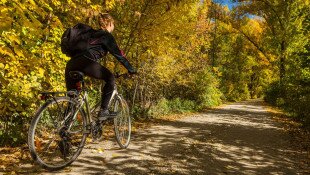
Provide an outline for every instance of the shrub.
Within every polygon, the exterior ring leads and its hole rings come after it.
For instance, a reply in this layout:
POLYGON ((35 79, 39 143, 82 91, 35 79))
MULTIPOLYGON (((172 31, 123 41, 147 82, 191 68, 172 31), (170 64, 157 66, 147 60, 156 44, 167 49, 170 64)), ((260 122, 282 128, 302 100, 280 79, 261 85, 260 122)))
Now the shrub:
POLYGON ((194 99, 196 99, 197 103, 199 105, 199 109, 200 108, 215 106, 220 105, 222 102, 221 98, 223 95, 219 89, 218 90, 219 83, 218 81, 212 73, 206 68, 207 69, 202 70, 196 74, 194 88, 191 90, 194 92, 193 95, 194 99))
POLYGON ((266 101, 271 104, 279 107, 283 109, 290 114, 303 123, 305 126, 310 127, 310 107, 309 109, 310 103, 310 90, 309 86, 301 86, 296 83, 288 82, 283 83, 282 87, 279 82, 273 82, 265 92, 265 101, 266 101))
POLYGON ((162 115, 165 115, 173 113, 181 113, 188 112, 196 110, 197 105, 193 101, 179 98, 177 98, 170 100, 165 99, 167 98, 163 98, 159 100, 157 104, 150 108, 149 115, 154 117, 158 117, 162 115))
POLYGON ((282 101, 278 99, 282 96, 280 94, 281 90, 279 82, 274 82, 269 85, 269 86, 265 91, 265 93, 264 100, 269 103, 273 105, 279 106, 281 104, 278 102, 282 101))

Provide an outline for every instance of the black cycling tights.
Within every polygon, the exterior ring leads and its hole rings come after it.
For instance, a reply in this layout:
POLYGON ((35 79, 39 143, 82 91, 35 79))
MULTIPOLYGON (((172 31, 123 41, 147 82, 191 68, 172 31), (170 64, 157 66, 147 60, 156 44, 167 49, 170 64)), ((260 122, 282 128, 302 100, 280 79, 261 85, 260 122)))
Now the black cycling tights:
POLYGON ((114 76, 108 69, 104 67, 100 64, 87 58, 83 57, 79 57, 77 58, 72 59, 66 64, 65 77, 67 90, 76 89, 76 86, 77 80, 72 79, 69 75, 70 70, 71 71, 80 71, 84 73, 86 75, 94 78, 103 80, 106 82, 105 85, 102 90, 101 98, 102 98, 101 107, 103 110, 108 109, 108 104, 115 86, 115 80, 114 76))

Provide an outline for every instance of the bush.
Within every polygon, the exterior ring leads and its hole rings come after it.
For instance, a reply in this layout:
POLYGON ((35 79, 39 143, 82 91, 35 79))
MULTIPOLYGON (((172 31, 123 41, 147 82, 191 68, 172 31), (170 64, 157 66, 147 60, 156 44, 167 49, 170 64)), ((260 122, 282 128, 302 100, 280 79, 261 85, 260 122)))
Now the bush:
POLYGON ((308 86, 289 85, 291 86, 286 86, 286 91, 285 95, 283 99, 285 105, 277 104, 292 114, 306 126, 310 128, 310 87, 308 86))
POLYGON ((168 106, 171 112, 174 113, 182 113, 191 111, 195 110, 196 104, 192 101, 184 99, 176 98, 174 99, 173 99, 169 101, 168 102, 168 106))
POLYGON ((13 117, 6 117, 1 118, 0 123, 0 145, 15 146, 20 145, 26 143, 27 134, 28 124, 29 122, 23 117, 16 115, 11 116, 13 117))
POLYGON ((190 112, 196 110, 196 106, 197 106, 194 101, 189 100, 185 100, 180 98, 176 98, 171 100, 168 100, 164 98, 163 98, 159 100, 157 104, 150 108, 149 115, 154 117, 158 117, 162 115, 165 115, 173 113, 179 113, 190 112))
POLYGON ((295 81, 295 83, 290 82, 290 83, 286 82, 281 86, 279 82, 273 82, 266 91, 265 94, 265 101, 271 104, 281 108, 283 109, 290 114, 303 123, 305 126, 310 127, 310 107, 309 109, 310 103, 310 90, 309 86, 302 86, 298 85, 295 81))
POLYGON ((283 105, 282 100, 278 100, 281 98, 281 90, 279 82, 274 82, 269 85, 269 86, 265 91, 265 93, 264 100, 269 103, 273 105, 278 106, 283 105), (282 103, 279 103, 280 102, 282 103))
POLYGON ((194 88, 191 90, 194 92, 193 95, 197 101, 197 103, 199 106, 199 108, 209 107, 216 106, 220 105, 222 102, 221 98, 223 95, 219 89, 218 90, 219 83, 217 79, 215 77, 208 69, 204 69, 196 74, 194 88))

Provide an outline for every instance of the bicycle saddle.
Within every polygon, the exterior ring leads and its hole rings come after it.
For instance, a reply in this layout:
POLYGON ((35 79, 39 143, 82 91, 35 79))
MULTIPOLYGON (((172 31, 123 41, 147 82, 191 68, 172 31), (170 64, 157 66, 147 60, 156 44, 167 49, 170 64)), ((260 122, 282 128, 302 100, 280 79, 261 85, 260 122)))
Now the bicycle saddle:
POLYGON ((71 78, 78 80, 81 80, 79 81, 83 80, 84 74, 83 72, 77 71, 70 71, 69 74, 71 78))

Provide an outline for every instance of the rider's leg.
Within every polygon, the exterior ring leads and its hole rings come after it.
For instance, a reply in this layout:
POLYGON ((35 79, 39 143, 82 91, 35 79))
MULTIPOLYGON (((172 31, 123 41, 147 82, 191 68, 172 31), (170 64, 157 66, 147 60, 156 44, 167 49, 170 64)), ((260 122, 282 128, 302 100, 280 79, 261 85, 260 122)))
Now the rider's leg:
POLYGON ((99 79, 101 79, 105 81, 105 84, 103 88, 102 87, 101 102, 101 109, 98 115, 100 117, 104 120, 107 119, 108 114, 109 116, 108 105, 110 100, 112 96, 113 91, 115 86, 115 80, 114 76, 108 69, 104 67, 100 64, 96 62, 93 62, 83 69, 83 72, 87 75, 94 78, 99 79))
POLYGON ((85 74, 89 76, 97 79, 101 79, 105 81, 105 85, 102 89, 101 99, 102 97, 101 109, 106 110, 108 109, 108 104, 111 98, 115 85, 115 80, 114 76, 109 70, 98 63, 97 62, 93 62, 93 63, 88 65, 83 71, 85 74))
POLYGON ((105 79, 105 84, 102 88, 102 98, 101 109, 106 110, 108 109, 108 105, 110 100, 112 96, 115 85, 115 79, 113 74, 112 73, 110 74, 109 75, 107 79, 105 79))
POLYGON ((67 91, 74 89, 76 89, 76 83, 79 81, 74 79, 69 75, 70 70, 71 71, 81 71, 81 69, 78 63, 80 62, 77 61, 72 59, 70 60, 69 60, 66 66, 65 73, 65 79, 67 91))
POLYGON ((67 89, 71 89, 74 88, 75 82, 70 78, 69 73, 71 71, 80 71, 84 73, 86 75, 94 78, 103 80, 105 81, 105 85, 102 90, 103 90, 101 98, 102 98, 101 108, 102 110, 101 111, 102 115, 107 115, 108 113, 108 104, 112 95, 115 85, 115 80, 114 76, 108 69, 104 67, 100 64, 92 60, 88 59, 84 57, 80 57, 80 58, 71 59, 67 64, 66 71, 66 81, 67 89))

